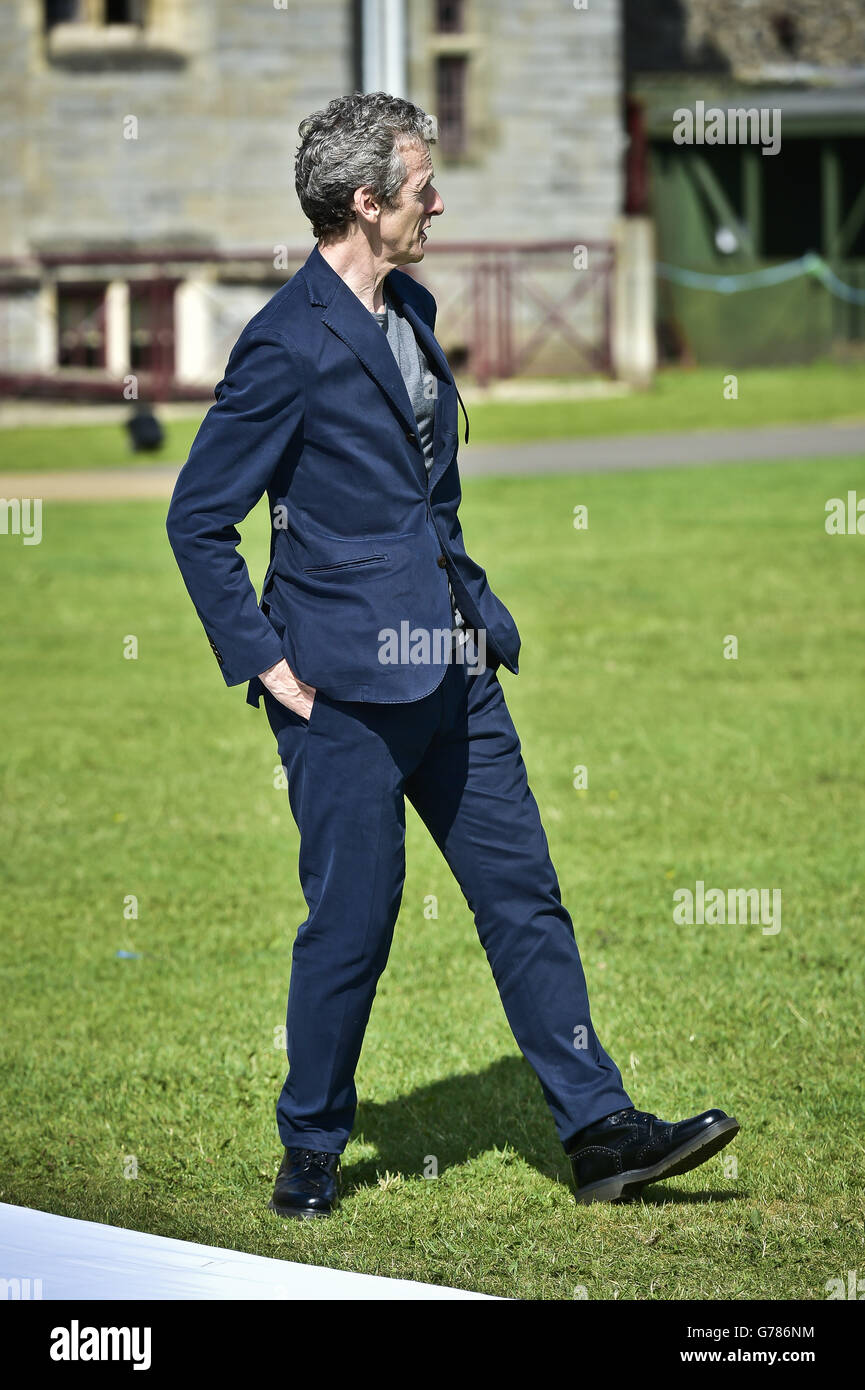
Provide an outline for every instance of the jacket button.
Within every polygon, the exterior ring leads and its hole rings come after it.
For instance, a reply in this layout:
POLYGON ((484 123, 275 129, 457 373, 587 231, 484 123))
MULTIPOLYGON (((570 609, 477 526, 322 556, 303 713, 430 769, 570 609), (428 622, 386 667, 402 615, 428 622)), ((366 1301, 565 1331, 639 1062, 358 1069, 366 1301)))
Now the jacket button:
POLYGON ((406 431, 406 438, 409 442, 413 443, 417 442, 415 434, 411 431, 406 431))
POLYGON ((438 558, 437 563, 440 568, 444 569, 447 565, 447 560, 444 554, 441 554, 438 558))

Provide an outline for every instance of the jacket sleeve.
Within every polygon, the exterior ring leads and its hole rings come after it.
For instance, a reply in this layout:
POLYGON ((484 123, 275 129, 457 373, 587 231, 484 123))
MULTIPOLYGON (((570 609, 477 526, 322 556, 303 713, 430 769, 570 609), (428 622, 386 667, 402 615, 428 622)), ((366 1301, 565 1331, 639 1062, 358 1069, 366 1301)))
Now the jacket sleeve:
POLYGON ((292 344, 273 331, 261 329, 240 336, 229 358, 225 375, 215 388, 216 401, 203 420, 175 487, 166 520, 168 537, 183 578, 228 687, 253 678, 279 661, 284 655, 279 637, 259 607, 246 565, 236 548, 241 538, 236 527, 261 499, 286 452, 299 440, 303 417, 304 397, 302 362, 292 344))

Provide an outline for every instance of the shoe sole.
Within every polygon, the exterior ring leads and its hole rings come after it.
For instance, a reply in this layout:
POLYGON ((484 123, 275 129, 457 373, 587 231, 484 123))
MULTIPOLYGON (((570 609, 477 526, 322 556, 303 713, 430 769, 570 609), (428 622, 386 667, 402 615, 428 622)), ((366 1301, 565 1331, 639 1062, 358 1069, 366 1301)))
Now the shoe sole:
POLYGON ((326 1211, 311 1209, 304 1209, 281 1207, 274 1204, 271 1198, 268 1203, 268 1209, 281 1218, 304 1220, 328 1218, 339 1203, 335 1203, 333 1209, 326 1211))
POLYGON ((650 1167, 632 1170, 593 1182, 577 1190, 575 1194, 577 1203, 629 1201, 635 1199, 645 1186, 657 1181, 682 1174, 702 1164, 721 1150, 738 1134, 740 1127, 734 1116, 714 1123, 693 1139, 650 1167))

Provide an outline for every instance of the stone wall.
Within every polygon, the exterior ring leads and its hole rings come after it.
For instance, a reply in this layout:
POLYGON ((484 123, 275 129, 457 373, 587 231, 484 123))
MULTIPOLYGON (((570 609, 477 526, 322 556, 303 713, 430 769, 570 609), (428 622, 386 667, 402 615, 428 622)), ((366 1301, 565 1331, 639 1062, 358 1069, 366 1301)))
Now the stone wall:
MULTIPOLYGON (((276 9, 270 0, 190 0, 186 4, 151 3, 150 46, 113 48, 93 32, 89 48, 65 25, 65 43, 47 47, 37 0, 7 0, 0 38, 0 139, 6 211, 0 214, 0 256, 79 244, 117 242, 250 248, 307 243, 311 235, 293 193, 293 165, 299 119, 354 86, 356 66, 351 8, 344 0, 287 0, 287 9, 276 9)), ((436 153, 438 179, 448 208, 440 232, 450 240, 608 234, 620 204, 619 0, 593 0, 587 12, 556 0, 469 0, 471 150, 468 159, 449 162, 436 153)), ((429 108, 434 100, 429 0, 408 0, 409 95, 429 108)))

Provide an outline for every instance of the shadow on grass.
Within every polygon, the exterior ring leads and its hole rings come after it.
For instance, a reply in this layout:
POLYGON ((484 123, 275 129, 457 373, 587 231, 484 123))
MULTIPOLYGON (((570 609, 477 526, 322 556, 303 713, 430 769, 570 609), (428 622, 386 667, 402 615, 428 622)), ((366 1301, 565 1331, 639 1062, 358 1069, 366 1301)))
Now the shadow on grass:
POLYGON ((560 1176, 566 1162, 535 1074, 522 1056, 500 1058, 481 1071, 445 1078, 383 1103, 360 1101, 352 1140, 376 1147, 379 1156, 351 1161, 350 1147, 342 1162, 347 1188, 366 1186, 385 1171, 410 1176, 423 1176, 434 1158, 439 1176, 448 1168, 464 1164, 493 1149, 511 1151, 550 1177, 560 1176))
MULTIPOLYGON (((374 1185, 384 1172, 410 1177, 428 1176, 434 1158, 438 1177, 448 1170, 498 1149, 502 1165, 516 1156, 546 1177, 570 1185, 570 1169, 534 1072, 523 1057, 505 1057, 476 1073, 461 1074, 423 1086, 407 1095, 379 1104, 370 1101, 360 1102, 352 1142, 376 1147, 377 1157, 351 1158, 351 1144, 343 1159, 343 1195, 374 1185)), ((739 1190, 687 1191, 662 1184, 651 1184, 637 1200, 653 1206, 669 1202, 694 1203, 728 1201, 747 1195, 739 1190)))

